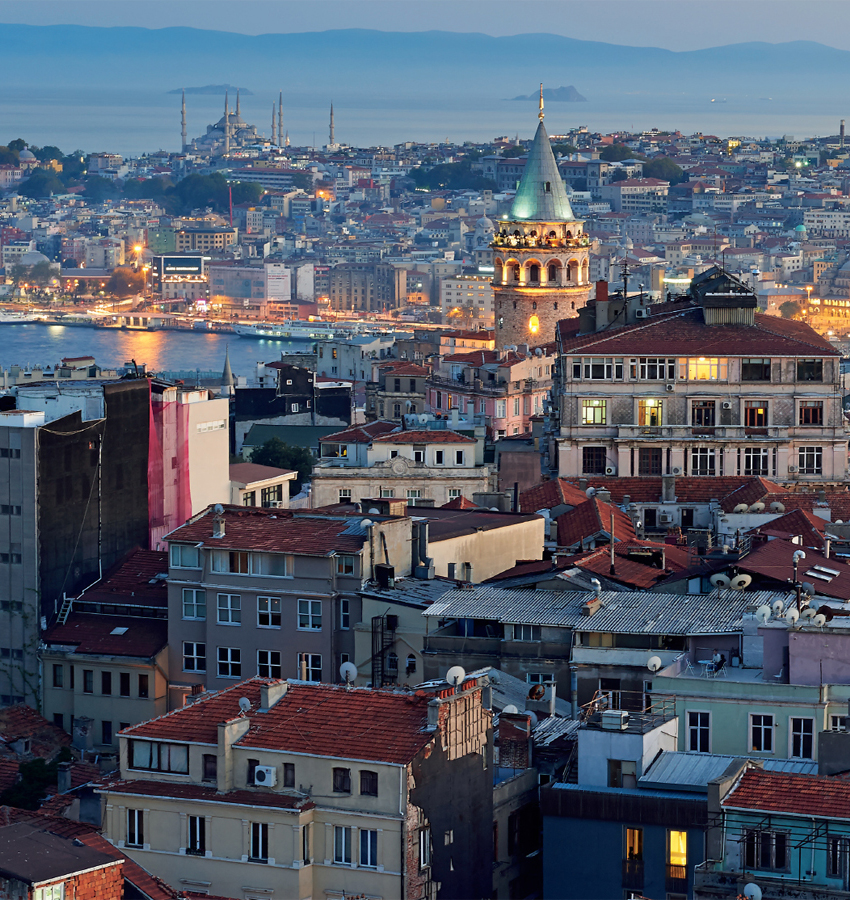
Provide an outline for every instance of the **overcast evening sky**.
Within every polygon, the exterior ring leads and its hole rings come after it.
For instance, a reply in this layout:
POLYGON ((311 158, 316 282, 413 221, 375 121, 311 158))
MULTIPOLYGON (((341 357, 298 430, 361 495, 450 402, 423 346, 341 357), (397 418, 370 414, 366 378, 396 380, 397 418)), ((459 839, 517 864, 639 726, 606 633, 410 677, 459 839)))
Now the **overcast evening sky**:
POLYGON ((811 40, 850 50, 850 4, 845 0, 627 0, 25 0, 0 0, 0 22, 24 24, 68 24, 110 26, 133 25, 151 28, 185 26, 251 34, 365 28, 393 31, 449 30, 502 36, 523 32, 549 32, 587 40, 679 50, 690 50, 754 40, 777 42, 811 40))

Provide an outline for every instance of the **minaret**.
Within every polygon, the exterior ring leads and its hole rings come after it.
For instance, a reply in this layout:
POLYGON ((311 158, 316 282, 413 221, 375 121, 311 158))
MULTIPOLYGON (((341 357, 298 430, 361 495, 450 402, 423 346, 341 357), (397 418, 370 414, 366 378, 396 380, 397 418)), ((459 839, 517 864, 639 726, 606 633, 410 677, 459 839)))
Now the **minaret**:
POLYGON ((229 358, 229 346, 227 346, 221 385, 220 397, 230 397, 234 396, 235 390, 235 383, 229 358))
POLYGON ((187 137, 186 110, 185 89, 182 94, 182 120, 181 118, 182 128, 181 133, 182 139, 181 143, 182 147, 182 152, 185 152, 188 144, 187 137))
POLYGON ((279 97, 278 122, 278 146, 283 147, 283 119, 282 96, 282 90, 279 97))
POLYGON ((224 141, 224 156, 228 155, 230 151, 230 134, 229 111, 228 91, 226 91, 225 96, 224 126, 225 130, 224 141))
POLYGON ((271 138, 271 142, 273 145, 275 140, 276 122, 276 108, 274 102, 272 105, 271 138))
POLYGON ((334 112, 333 105, 331 102, 330 111, 330 116, 329 139, 329 146, 335 145, 334 122, 334 112))
POLYGON ((237 88, 237 91, 236 112, 235 112, 237 119, 241 116, 240 108, 240 92, 237 88))
POLYGON ((511 209, 506 219, 499 222, 492 242, 494 271, 493 280, 497 347, 524 344, 534 346, 554 341, 557 321, 576 315, 589 299, 589 242, 583 231, 583 222, 574 217, 544 123, 543 95, 541 85, 538 115, 539 123, 511 209))

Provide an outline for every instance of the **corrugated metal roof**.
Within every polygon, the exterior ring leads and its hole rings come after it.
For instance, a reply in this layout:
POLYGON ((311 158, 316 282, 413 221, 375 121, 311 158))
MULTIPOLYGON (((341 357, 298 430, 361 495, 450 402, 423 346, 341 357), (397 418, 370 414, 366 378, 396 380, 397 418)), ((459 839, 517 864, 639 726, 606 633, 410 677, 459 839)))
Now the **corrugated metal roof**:
POLYGON ((576 591, 537 591, 481 586, 471 589, 459 589, 449 592, 422 613, 426 616, 451 619, 466 618, 489 620, 512 624, 526 624, 562 627, 579 631, 627 634, 662 634, 675 635, 735 633, 742 630, 744 612, 779 598, 787 602, 792 593, 715 591, 705 595, 679 595, 667 593, 635 592, 601 592, 602 606, 593 616, 582 615, 582 606, 593 594, 576 591))
POLYGON ((534 744, 539 747, 546 747, 563 738, 575 738, 581 723, 579 719, 569 719, 557 717, 549 717, 539 722, 533 729, 532 734, 534 744))
MULTIPOLYGON (((649 769, 637 781, 643 787, 700 791, 705 793, 709 781, 722 775, 732 762, 743 757, 708 753, 673 751, 663 751, 649 769)), ((811 759, 763 759, 765 770, 792 774, 817 775, 817 763, 811 759)))

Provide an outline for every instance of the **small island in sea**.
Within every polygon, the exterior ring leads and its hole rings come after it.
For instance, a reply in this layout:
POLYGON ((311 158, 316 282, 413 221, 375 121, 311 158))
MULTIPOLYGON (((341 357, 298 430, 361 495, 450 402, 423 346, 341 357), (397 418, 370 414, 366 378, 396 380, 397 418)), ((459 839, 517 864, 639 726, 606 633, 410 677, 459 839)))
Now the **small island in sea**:
POLYGON ((180 94, 185 91, 186 94, 205 95, 210 95, 223 94, 227 91, 232 93, 238 91, 242 94, 252 96, 253 92, 243 87, 239 87, 228 84, 217 84, 194 87, 190 87, 174 89, 167 92, 169 94, 180 94))
MULTIPOLYGON (((543 97, 544 101, 562 102, 587 102, 587 98, 580 94, 573 85, 554 88, 543 88, 543 97)), ((530 94, 518 96, 510 99, 516 101, 530 101, 538 99, 539 93, 535 92, 530 94)))

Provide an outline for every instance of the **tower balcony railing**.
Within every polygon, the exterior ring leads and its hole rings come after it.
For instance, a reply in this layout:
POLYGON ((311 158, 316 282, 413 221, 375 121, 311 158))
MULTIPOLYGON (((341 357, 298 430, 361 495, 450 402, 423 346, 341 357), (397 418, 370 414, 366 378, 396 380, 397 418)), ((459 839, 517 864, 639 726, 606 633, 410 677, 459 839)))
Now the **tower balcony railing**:
POLYGON ((584 233, 572 238, 553 237, 555 238, 526 235, 501 235, 496 233, 490 246, 495 249, 507 248, 526 249, 575 249, 586 248, 590 246, 590 239, 584 233))

